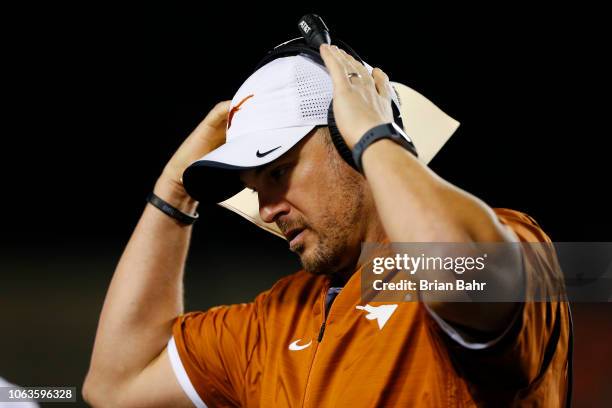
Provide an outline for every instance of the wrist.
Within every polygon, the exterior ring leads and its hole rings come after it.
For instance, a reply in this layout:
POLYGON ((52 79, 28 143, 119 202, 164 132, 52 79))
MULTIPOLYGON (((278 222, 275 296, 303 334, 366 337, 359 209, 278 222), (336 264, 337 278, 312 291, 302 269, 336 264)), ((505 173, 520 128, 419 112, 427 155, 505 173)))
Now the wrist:
POLYGON ((388 138, 384 138, 377 141, 371 144, 368 148, 363 151, 362 156, 362 164, 365 169, 365 163, 370 161, 371 156, 375 157, 380 154, 383 154, 388 151, 389 148, 397 147, 397 143, 388 138))
POLYGON ((198 205, 198 202, 188 195, 183 186, 183 184, 172 179, 167 178, 162 175, 157 181, 154 186, 153 193, 172 206, 181 211, 187 214, 195 214, 198 205))
POLYGON ((355 167, 359 172, 364 173, 362 162, 364 153, 374 145, 378 144, 385 139, 393 142, 412 153, 415 157, 419 157, 412 141, 395 122, 378 125, 368 130, 352 148, 352 154, 355 167))
POLYGON ((355 146, 368 131, 376 127, 391 122, 375 121, 370 121, 358 127, 356 131, 352 133, 350 137, 345 138, 345 142, 351 151, 355 146))

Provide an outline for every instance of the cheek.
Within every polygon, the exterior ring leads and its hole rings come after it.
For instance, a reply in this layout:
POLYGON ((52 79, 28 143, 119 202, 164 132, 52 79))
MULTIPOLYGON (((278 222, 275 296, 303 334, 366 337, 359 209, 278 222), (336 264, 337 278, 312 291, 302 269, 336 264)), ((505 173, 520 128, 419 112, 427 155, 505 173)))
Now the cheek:
POLYGON ((329 170, 327 165, 314 162, 302 165, 293 172, 291 178, 290 194, 287 198, 297 210, 304 215, 306 221, 316 229, 324 219, 326 215, 333 214, 336 207, 340 204, 338 195, 339 189, 337 177, 333 177, 333 172, 329 170))

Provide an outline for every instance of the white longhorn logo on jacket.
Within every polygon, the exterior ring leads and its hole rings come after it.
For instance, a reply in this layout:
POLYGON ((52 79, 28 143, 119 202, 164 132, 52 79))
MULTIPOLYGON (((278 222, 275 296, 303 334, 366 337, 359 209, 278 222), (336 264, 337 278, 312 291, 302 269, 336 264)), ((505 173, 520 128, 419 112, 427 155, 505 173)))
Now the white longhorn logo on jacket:
POLYGON ((369 313, 365 316, 368 320, 372 320, 376 319, 380 330, 381 330, 397 308, 397 303, 392 305, 388 305, 374 306, 369 305, 361 306, 356 306, 356 309, 363 310, 369 313))

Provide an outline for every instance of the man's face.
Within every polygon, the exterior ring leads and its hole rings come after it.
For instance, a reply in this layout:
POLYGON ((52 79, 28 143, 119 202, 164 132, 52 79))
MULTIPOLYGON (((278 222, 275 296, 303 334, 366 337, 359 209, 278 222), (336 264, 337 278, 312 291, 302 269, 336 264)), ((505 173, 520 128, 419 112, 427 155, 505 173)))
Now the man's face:
POLYGON ((258 192, 260 215, 265 222, 275 222, 289 242, 290 250, 298 254, 305 271, 317 274, 333 274, 342 272, 346 268, 351 269, 355 264, 359 256, 361 242, 364 238, 368 228, 369 212, 373 210, 371 195, 364 178, 343 161, 330 141, 327 128, 317 128, 284 155, 267 165, 259 168, 241 172, 241 179, 249 187, 258 192))

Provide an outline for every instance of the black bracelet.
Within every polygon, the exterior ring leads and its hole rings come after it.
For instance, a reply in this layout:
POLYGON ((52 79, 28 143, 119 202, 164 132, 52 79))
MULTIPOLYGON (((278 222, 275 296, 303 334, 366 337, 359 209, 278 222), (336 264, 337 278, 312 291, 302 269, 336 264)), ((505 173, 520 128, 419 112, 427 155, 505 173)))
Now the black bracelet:
POLYGON ((419 157, 414 145, 410 137, 406 135, 398 125, 394 123, 387 123, 375 127, 367 131, 354 146, 352 150, 353 159, 358 170, 363 174, 364 172, 362 166, 362 156, 367 147, 368 147, 375 142, 382 139, 390 139, 415 155, 415 157, 419 157))
POLYGON ((191 225, 198 219, 199 215, 197 212, 192 216, 183 212, 172 206, 168 203, 156 195, 152 191, 147 197, 147 201, 160 210, 164 213, 173 218, 186 225, 191 225))

